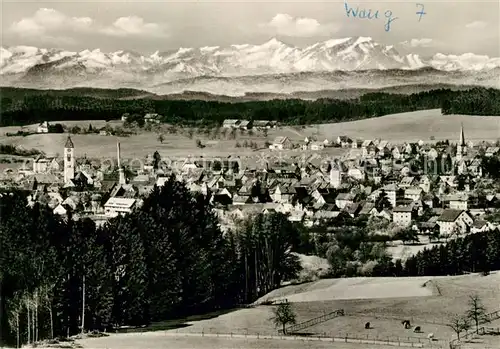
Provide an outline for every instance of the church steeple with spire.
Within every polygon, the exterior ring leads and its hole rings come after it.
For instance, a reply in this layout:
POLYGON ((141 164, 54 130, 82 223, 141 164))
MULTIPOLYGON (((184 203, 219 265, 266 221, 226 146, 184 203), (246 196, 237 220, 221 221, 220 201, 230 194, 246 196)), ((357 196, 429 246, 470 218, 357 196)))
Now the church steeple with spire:
POLYGON ((456 154, 457 160, 461 160, 464 155, 466 154, 466 150, 467 146, 465 140, 463 125, 463 122, 461 125, 460 137, 459 142, 457 146, 457 156, 456 154))
POLYGON ((117 146, 117 160, 118 166, 119 180, 119 184, 121 185, 126 184, 126 180, 123 167, 121 165, 120 143, 118 141, 117 146))

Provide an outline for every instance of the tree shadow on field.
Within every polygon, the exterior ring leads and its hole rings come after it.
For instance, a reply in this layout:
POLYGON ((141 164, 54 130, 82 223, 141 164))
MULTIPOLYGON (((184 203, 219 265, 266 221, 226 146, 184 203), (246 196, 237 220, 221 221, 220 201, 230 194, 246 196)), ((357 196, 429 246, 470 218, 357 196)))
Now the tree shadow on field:
POLYGON ((307 332, 287 332, 287 335, 292 336, 305 337, 316 336, 319 334, 307 332))
POLYGON ((146 326, 122 329, 117 330, 118 334, 119 333, 146 332, 172 330, 191 326, 188 322, 207 320, 215 318, 222 315, 228 314, 242 308, 233 308, 229 309, 224 309, 203 314, 192 315, 184 317, 180 317, 175 319, 166 320, 152 323, 146 326))

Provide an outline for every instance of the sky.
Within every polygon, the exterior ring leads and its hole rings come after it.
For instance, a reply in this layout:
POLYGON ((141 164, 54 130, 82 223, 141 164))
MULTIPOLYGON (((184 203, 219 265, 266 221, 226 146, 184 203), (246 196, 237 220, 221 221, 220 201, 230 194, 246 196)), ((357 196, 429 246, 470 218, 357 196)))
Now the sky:
POLYGON ((403 44, 412 51, 421 54, 433 54, 439 52, 447 54, 460 54, 470 52, 500 58, 500 4, 498 0, 440 1, 434 0, 420 1, 423 7, 410 0, 388 1, 349 0, 335 1, 246 1, 234 0, 132 1, 66 0, 62 1, 12 0, 0 0, 1 26, 1 46, 27 45, 48 48, 59 48, 74 51, 99 48, 103 51, 130 50, 144 54, 186 47, 223 46, 235 44, 261 44, 274 37, 288 44, 301 47, 329 39, 357 36, 367 36, 382 44, 403 44), (371 9, 372 18, 378 9, 378 18, 371 19, 347 16, 345 5, 356 10, 371 9), (392 18, 388 32, 386 26, 388 20, 386 16, 392 18), (426 12, 422 16, 416 12, 426 12))

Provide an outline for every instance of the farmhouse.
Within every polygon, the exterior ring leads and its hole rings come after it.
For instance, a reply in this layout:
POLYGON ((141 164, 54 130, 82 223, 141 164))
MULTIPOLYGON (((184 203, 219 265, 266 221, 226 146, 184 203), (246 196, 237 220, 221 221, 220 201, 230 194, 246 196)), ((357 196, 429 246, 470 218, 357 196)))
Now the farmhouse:
POLYGON ((40 123, 37 128, 37 133, 48 133, 49 131, 49 123, 47 121, 43 121, 45 122, 40 123))
POLYGON ((292 149, 293 145, 289 138, 285 136, 279 136, 281 137, 277 137, 274 141, 269 147, 271 150, 275 150, 292 149))
POLYGON ((324 150, 325 146, 324 142, 312 142, 310 145, 310 149, 314 151, 324 150))
POLYGON ((159 114, 155 113, 147 113, 146 115, 145 113, 144 119, 146 123, 156 123, 156 124, 160 123, 160 119, 161 117, 159 114))
POLYGON ((242 120, 234 119, 224 119, 222 127, 225 128, 239 128, 241 121, 242 120))
POLYGON ((253 122, 253 126, 257 128, 263 129, 267 128, 268 129, 272 127, 272 125, 270 121, 264 120, 254 120, 253 122))
POLYGON ((338 144, 343 148, 348 148, 352 146, 353 140, 346 136, 339 136, 337 139, 337 144, 338 144))
POLYGON ((246 120, 241 120, 239 127, 241 129, 251 129, 252 127, 252 123, 250 121, 246 120))
POLYGON ((438 219, 437 223, 440 229, 440 234, 444 236, 449 236, 455 234, 462 234, 466 233, 469 227, 473 224, 473 220, 471 216, 464 210, 449 209, 445 209, 438 219))

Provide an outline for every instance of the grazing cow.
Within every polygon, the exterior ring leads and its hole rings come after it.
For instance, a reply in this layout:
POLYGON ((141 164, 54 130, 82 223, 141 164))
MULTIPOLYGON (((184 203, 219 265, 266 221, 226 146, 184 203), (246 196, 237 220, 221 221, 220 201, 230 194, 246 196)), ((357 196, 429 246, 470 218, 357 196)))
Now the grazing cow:
POLYGON ((434 338, 434 334, 433 333, 429 333, 428 336, 427 336, 430 341, 432 341, 434 338))
POLYGON ((421 331, 421 327, 420 326, 416 326, 414 330, 415 333, 420 333, 421 331))
POLYGON ((407 329, 411 328, 410 320, 404 320, 401 322, 404 326, 406 330, 407 329))
POLYGON ((370 329, 370 322, 367 322, 365 325, 365 329, 370 329))

